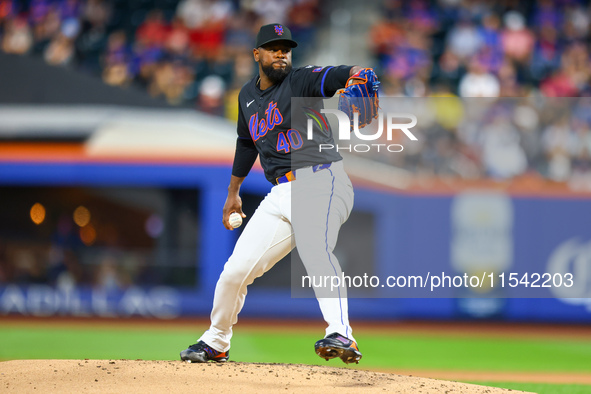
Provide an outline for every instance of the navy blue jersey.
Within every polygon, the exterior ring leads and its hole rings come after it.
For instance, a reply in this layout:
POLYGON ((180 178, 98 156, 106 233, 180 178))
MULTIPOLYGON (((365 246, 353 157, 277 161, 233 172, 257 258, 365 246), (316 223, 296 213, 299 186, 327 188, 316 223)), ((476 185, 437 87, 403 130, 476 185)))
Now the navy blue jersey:
POLYGON ((335 144, 328 122, 322 121, 320 128, 317 122, 313 122, 313 140, 307 140, 307 125, 305 112, 318 115, 322 106, 322 98, 333 96, 337 90, 343 87, 348 79, 351 66, 326 67, 308 66, 293 69, 282 82, 274 85, 265 90, 260 89, 258 83, 259 79, 258 75, 244 85, 239 94, 239 112, 237 129, 238 137, 232 175, 243 178, 248 174, 258 155, 267 179, 275 185, 275 179, 294 169, 342 160, 340 154, 334 149, 319 151, 319 144, 335 144), (319 98, 307 100, 304 108, 292 108, 291 101, 292 97, 300 97, 319 98))

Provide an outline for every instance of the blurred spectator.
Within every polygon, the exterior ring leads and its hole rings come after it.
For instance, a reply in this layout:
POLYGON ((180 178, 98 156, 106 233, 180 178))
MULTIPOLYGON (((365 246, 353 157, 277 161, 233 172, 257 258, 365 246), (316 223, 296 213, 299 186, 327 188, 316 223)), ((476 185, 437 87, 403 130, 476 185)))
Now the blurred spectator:
POLYGON ((517 71, 515 67, 512 62, 507 59, 506 58, 502 65, 497 72, 498 76, 500 88, 500 97, 521 97, 526 95, 525 87, 519 84, 518 78, 517 71))
POLYGON ((82 0, 63 0, 58 3, 57 7, 59 8, 60 16, 62 20, 76 20, 79 16, 81 12, 82 4, 82 0))
POLYGON ((468 19, 464 18, 458 22, 458 24, 451 29, 448 35, 448 40, 447 45, 448 49, 462 60, 467 60, 476 54, 483 44, 483 38, 474 24, 468 19))
POLYGON ((111 255, 106 255, 100 260, 95 274, 94 283, 96 288, 103 290, 106 292, 120 291, 124 289, 128 286, 129 282, 126 277, 118 268, 120 265, 115 257, 111 255))
POLYGON ((290 9, 295 1, 302 1, 300 0, 244 0, 241 6, 244 9, 257 14, 261 17, 261 25, 273 23, 279 23, 284 24, 287 22, 287 18, 290 9))
POLYGON ((109 35, 105 52, 102 59, 103 67, 102 77, 104 82, 113 86, 128 86, 131 82, 132 78, 131 69, 131 56, 129 48, 127 44, 127 39, 124 31, 120 30, 114 32, 109 35))
POLYGON ((536 10, 534 11, 532 21, 534 26, 551 26, 557 28, 562 25, 562 15, 552 0, 536 0, 536 10))
POLYGON ((109 35, 103 61, 105 66, 115 63, 119 62, 123 62, 127 63, 130 59, 130 53, 125 33, 122 29, 114 32, 109 35))
POLYGON ((116 86, 125 87, 130 85, 132 78, 128 66, 125 62, 116 60, 107 64, 103 71, 102 78, 105 83, 112 86, 116 86))
POLYGON ((406 39, 395 48, 386 66, 387 72, 397 78, 405 80, 418 75, 423 80, 430 75, 431 67, 431 61, 428 50, 428 42, 425 36, 414 30, 413 32, 407 32, 406 39))
POLYGON ((567 180, 571 170, 570 156, 576 152, 578 142, 575 135, 570 126, 569 116, 563 115, 560 119, 550 125, 543 131, 542 140, 543 148, 547 157, 548 166, 547 173, 548 177, 557 181, 563 181, 567 180))
POLYGON ((193 72, 184 62, 180 61, 171 62, 167 61, 160 61, 155 68, 153 78, 148 88, 150 94, 154 97, 164 97, 170 103, 174 105, 177 104, 183 100, 183 95, 188 86, 193 82, 193 72))
POLYGON ((581 173, 587 172, 591 172, 591 128, 589 124, 585 122, 575 121, 573 125, 576 136, 576 145, 573 150, 572 154, 574 171, 577 171, 581 173))
POLYGON ((15 256, 13 256, 14 272, 13 281, 18 284, 46 283, 46 279, 45 264, 37 258, 33 251, 26 249, 20 249, 15 251, 15 256))
POLYGON ((558 32, 555 27, 549 24, 545 24, 540 27, 538 39, 534 46, 532 57, 530 64, 530 70, 532 77, 537 81, 544 79, 555 69, 559 66, 560 60, 560 51, 558 39, 558 32))
POLYGON ((461 78, 459 86, 459 93, 461 97, 498 97, 500 92, 500 87, 498 79, 492 74, 487 72, 484 63, 477 57, 473 57, 470 62, 468 72, 461 78))
POLYGON ((75 43, 76 55, 79 64, 82 69, 96 74, 100 74, 101 65, 100 60, 102 52, 105 49, 107 41, 107 22, 110 15, 110 10, 102 0, 88 0, 81 12, 82 13, 80 31, 75 43))
POLYGON ((257 33, 256 26, 261 24, 256 14, 251 12, 241 12, 229 20, 228 27, 225 36, 225 40, 226 48, 230 54, 237 56, 242 52, 251 50, 257 33))
POLYGON ((43 23, 43 22, 51 11, 52 5, 50 0, 30 0, 28 12, 30 21, 35 25, 39 25, 43 23))
POLYGON ((586 47, 581 44, 573 44, 566 49, 561 58, 561 67, 551 77, 542 82, 541 89, 546 96, 553 97, 566 97, 579 96, 582 91, 588 90, 590 74, 589 67, 589 55, 586 47))
POLYGON ((5 53, 22 55, 30 51, 33 41, 31 31, 29 26, 25 20, 21 18, 15 18, 17 19, 12 19, 5 22, 5 31, 2 40, 2 49, 5 53))
POLYGON ((501 40, 504 53, 510 59, 520 63, 526 62, 529 58, 533 49, 535 41, 535 38, 533 34, 526 26, 524 17, 518 11, 509 11, 504 17, 505 28, 502 33, 501 40))
POLYGON ((54 37, 58 35, 60 31, 61 21, 59 11, 55 8, 50 8, 46 10, 44 8, 38 10, 38 14, 37 16, 38 22, 33 25, 33 33, 34 39, 33 52, 36 54, 42 54, 46 48, 54 37))
POLYGON ((579 4, 573 3, 566 13, 567 19, 567 33, 569 37, 575 40, 584 40, 588 37, 589 31, 589 26, 591 19, 588 10, 585 10, 583 4, 579 4))
POLYGON ((47 264, 47 279, 49 284, 63 290, 69 290, 82 281, 81 269, 74 251, 70 249, 65 249, 56 245, 52 245, 49 250, 47 264))
POLYGON ((49 65, 63 66, 68 64, 72 61, 74 53, 74 48, 73 41, 65 35, 59 34, 53 38, 46 50, 45 49, 44 56, 45 60, 49 65))
POLYGON ((442 84, 449 85, 457 94, 457 88, 460 80, 466 71, 464 66, 459 57, 448 49, 441 56, 438 61, 434 66, 432 76, 433 84, 442 84))
POLYGON ((14 17, 16 15, 17 11, 16 5, 14 0, 0 0, 0 23, 1 23, 9 19, 14 17))
POLYGON ((393 19, 382 19, 373 25, 369 35, 369 44, 378 64, 382 69, 388 63, 390 56, 396 46, 400 45, 403 39, 404 33, 403 29, 397 21, 393 19))
POLYGON ((233 72, 234 78, 234 87, 239 88, 251 78, 253 74, 254 70, 252 59, 252 54, 248 51, 242 51, 236 55, 233 72))
POLYGON ((434 33, 438 27, 439 24, 436 11, 434 8, 430 8, 429 2, 425 0, 416 0, 408 3, 408 8, 405 19, 409 21, 413 28, 425 35, 430 35, 434 33))
POLYGON ((154 45, 155 46, 162 47, 168 37, 169 29, 165 21, 161 10, 152 10, 148 15, 145 21, 138 28, 135 35, 135 39, 142 42, 148 46, 154 45))
POLYGON ((507 179, 521 174, 525 172, 527 168, 527 161, 525 153, 520 144, 520 138, 517 131, 504 114, 500 114, 485 126, 481 132, 480 141, 482 153, 482 161, 487 175, 493 178, 500 179, 507 179))
POLYGON ((129 73, 134 75, 136 78, 136 82, 141 86, 147 88, 153 79, 158 63, 164 56, 164 52, 162 48, 156 45, 151 45, 141 40, 135 42, 133 49, 132 62, 130 65, 131 69, 129 73))
POLYGON ((289 10, 288 15, 288 24, 292 33, 294 40, 298 42, 298 47, 300 51, 307 52, 313 43, 316 32, 317 21, 321 16, 321 11, 318 0, 297 0, 289 10))
POLYGON ((190 40, 189 31, 180 18, 175 17, 172 21, 170 28, 167 33, 163 42, 164 49, 170 53, 174 56, 188 56, 189 46, 190 40))
POLYGON ((190 30, 200 29, 206 26, 217 25, 221 25, 225 24, 232 13, 232 3, 227 0, 181 0, 177 8, 177 14, 183 21, 190 30))
POLYGON ((479 30, 480 39, 483 45, 490 50, 496 55, 501 54, 502 52, 502 46, 500 28, 500 20, 497 14, 493 12, 489 12, 483 17, 482 21, 482 25, 479 30))
POLYGON ((209 75, 201 82, 197 102, 197 108, 201 111, 211 114, 218 115, 223 115, 224 109, 223 110, 225 85, 223 79, 219 76, 213 75, 209 75))
POLYGON ((82 20, 88 22, 93 25, 105 25, 111 16, 111 9, 107 3, 103 0, 87 0, 82 6, 80 11, 82 20))
POLYGON ((541 121, 539 115, 533 107, 524 102, 516 105, 513 114, 513 122, 519 131, 520 135, 520 143, 526 155, 529 171, 541 173, 543 170, 543 163, 544 161, 542 149, 540 142, 539 131, 541 121))

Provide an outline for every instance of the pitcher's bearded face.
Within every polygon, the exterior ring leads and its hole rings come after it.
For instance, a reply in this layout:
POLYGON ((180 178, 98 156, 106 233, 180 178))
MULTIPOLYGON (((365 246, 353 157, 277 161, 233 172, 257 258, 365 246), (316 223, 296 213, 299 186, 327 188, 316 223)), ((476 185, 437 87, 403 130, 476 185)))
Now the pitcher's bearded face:
POLYGON ((259 48, 258 49, 259 58, 258 60, 262 70, 273 84, 281 82, 288 75, 292 68, 291 53, 291 47, 280 43, 272 43, 259 48))

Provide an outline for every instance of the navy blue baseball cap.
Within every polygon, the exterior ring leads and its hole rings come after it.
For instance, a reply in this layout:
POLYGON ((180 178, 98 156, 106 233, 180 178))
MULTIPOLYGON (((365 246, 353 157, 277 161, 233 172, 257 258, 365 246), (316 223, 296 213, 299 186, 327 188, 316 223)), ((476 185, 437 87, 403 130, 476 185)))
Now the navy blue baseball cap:
POLYGON ((269 43, 283 41, 289 46, 293 48, 297 47, 297 42, 292 39, 291 31, 286 26, 276 23, 262 26, 259 31, 257 35, 256 42, 256 48, 257 48, 269 43))

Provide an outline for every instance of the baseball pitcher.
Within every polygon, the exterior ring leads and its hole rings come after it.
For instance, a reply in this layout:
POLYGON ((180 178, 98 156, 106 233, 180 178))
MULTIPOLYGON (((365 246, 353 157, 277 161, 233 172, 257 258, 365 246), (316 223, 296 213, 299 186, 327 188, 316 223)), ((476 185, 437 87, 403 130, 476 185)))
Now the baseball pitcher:
MULTIPOLYGON (((352 209, 354 196, 352 185, 343 168, 341 155, 335 150, 318 150, 319 143, 335 145, 332 132, 315 132, 313 140, 307 138, 305 125, 295 127, 292 123, 291 97, 317 97, 320 104, 323 97, 331 97, 342 88, 342 97, 372 97, 377 100, 377 78, 371 69, 354 66, 292 68, 292 49, 297 46, 288 28, 280 24, 271 24, 260 27, 253 55, 259 67, 259 74, 244 85, 239 94, 239 113, 236 148, 228 194, 223 210, 223 224, 229 230, 234 229, 229 220, 233 212, 245 217, 239 192, 242 183, 258 157, 267 179, 273 186, 253 215, 241 235, 217 282, 211 315, 211 325, 196 343, 180 353, 181 360, 192 362, 228 361, 233 326, 244 304, 248 286, 290 252, 295 243, 308 275, 328 273, 341 275, 339 263, 333 252, 341 225, 347 220, 352 209), (292 213, 292 199, 309 207, 304 218, 296 210, 292 213), (298 152, 298 160, 292 160, 294 152, 298 152)), ((358 362, 362 355, 353 336, 348 317, 348 306, 345 289, 339 289, 335 296, 323 297, 315 290, 321 311, 328 326, 324 337, 315 343, 315 352, 326 360, 338 357, 345 363, 358 362)), ((377 110, 369 114, 358 114, 360 118, 377 116, 377 110)))

